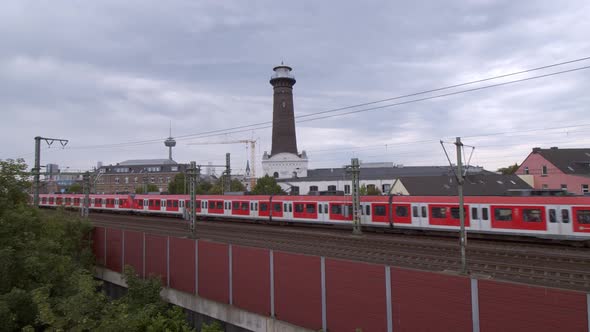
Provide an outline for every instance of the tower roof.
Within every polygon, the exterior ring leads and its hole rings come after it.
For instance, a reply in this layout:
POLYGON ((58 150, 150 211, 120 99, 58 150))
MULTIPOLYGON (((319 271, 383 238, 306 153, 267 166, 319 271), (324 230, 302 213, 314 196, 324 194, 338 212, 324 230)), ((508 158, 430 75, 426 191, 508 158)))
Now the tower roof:
POLYGON ((274 67, 273 70, 275 73, 272 75, 270 81, 272 85, 273 80, 282 79, 288 79, 293 81, 292 85, 293 83, 294 85, 296 81, 294 75, 291 73, 292 69, 290 66, 285 65, 281 63, 281 65, 274 67))

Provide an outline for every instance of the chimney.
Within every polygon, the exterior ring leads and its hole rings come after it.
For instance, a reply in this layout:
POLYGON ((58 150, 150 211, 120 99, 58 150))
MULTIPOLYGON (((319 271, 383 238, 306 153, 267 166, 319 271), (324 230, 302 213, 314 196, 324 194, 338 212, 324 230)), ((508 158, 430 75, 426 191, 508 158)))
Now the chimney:
POLYGON ((532 153, 536 153, 540 152, 541 148, 539 147, 535 147, 532 149, 532 153))
POLYGON ((558 150, 558 147, 556 146, 549 148, 552 150, 558 150))

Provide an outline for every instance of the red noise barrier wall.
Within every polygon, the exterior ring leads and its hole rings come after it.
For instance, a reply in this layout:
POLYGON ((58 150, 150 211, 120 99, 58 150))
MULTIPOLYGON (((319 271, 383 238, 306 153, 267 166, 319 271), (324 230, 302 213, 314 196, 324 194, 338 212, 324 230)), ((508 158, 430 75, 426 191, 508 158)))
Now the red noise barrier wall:
POLYGON ((404 269, 395 267, 233 245, 183 238, 97 227, 92 237, 97 264, 120 273, 124 265, 132 265, 140 275, 155 275, 160 277, 164 286, 194 296, 195 302, 201 298, 230 305, 249 314, 268 317, 313 330, 352 331, 357 328, 367 331, 576 331, 588 331, 590 295, 580 292, 477 279, 470 277, 404 269))

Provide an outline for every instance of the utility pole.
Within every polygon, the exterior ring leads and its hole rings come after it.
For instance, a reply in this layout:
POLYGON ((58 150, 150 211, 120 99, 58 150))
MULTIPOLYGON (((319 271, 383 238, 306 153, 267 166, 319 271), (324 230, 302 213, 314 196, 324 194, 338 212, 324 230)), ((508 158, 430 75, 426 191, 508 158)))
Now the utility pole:
POLYGON ((230 157, 230 153, 226 153, 226 166, 225 175, 224 180, 225 178, 224 185, 224 194, 231 191, 231 172, 230 157))
POLYGON ((89 215, 89 208, 90 200, 89 196, 90 192, 90 175, 88 171, 83 175, 83 192, 84 194, 83 205, 81 209, 81 216, 86 219, 89 215))
POLYGON ((359 179, 360 171, 359 162, 358 158, 352 158, 351 161, 350 172, 352 176, 352 183, 351 187, 352 203, 353 225, 353 234, 358 235, 362 234, 361 223, 360 191, 359 179))
POLYGON ((460 235, 461 264, 461 271, 463 274, 467 274, 466 253, 466 244, 467 240, 466 238, 465 223, 464 202, 463 187, 464 179, 463 174, 462 155, 462 151, 463 145, 460 137, 456 137, 456 141, 455 143, 456 147, 457 161, 457 179, 459 202, 460 235))
POLYGON ((38 136, 34 138, 35 142, 35 160, 34 167, 32 170, 34 177, 34 186, 33 203, 36 208, 39 204, 40 177, 40 168, 41 170, 40 161, 40 152, 41 140, 45 140, 49 147, 56 141, 60 142, 60 143, 64 148, 69 141, 64 139, 47 138, 38 136))
POLYGON ((35 161, 33 171, 32 169, 34 176, 34 193, 33 202, 35 207, 38 207, 39 203, 39 198, 40 176, 40 145, 41 137, 38 136, 34 138, 35 142, 35 161))
POLYGON ((192 235, 195 235, 196 211, 196 191, 198 178, 200 177, 200 168, 198 168, 195 161, 191 161, 190 164, 189 174, 190 180, 189 184, 190 192, 190 230, 192 235))

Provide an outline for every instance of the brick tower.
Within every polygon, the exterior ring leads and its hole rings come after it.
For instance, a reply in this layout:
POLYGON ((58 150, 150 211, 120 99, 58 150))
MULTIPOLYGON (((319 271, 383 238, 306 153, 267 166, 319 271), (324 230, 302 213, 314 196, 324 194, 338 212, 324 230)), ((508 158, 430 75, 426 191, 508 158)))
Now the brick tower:
POLYGON ((271 156, 284 152, 298 154, 296 138, 294 112, 293 93, 293 87, 296 81, 293 75, 291 74, 292 68, 282 64, 273 69, 275 73, 271 76, 270 83, 273 87, 274 92, 273 97, 273 120, 271 156))
POLYGON ((264 153, 262 163, 264 174, 281 179, 306 176, 308 162, 305 150, 299 155, 297 147, 294 112, 293 93, 293 87, 296 82, 295 78, 291 72, 292 68, 281 63, 282 64, 273 68, 274 74, 271 76, 270 83, 273 87, 273 117, 272 144, 270 156, 267 152, 264 153))

